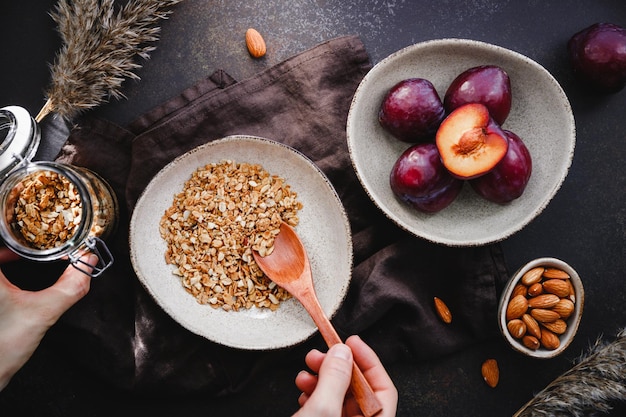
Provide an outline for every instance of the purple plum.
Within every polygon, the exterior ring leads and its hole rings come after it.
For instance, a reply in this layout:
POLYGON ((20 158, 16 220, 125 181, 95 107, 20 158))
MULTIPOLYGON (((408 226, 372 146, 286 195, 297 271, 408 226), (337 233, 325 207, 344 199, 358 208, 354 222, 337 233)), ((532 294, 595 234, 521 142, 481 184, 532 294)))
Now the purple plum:
POLYGON ((449 86, 444 96, 444 107, 447 113, 451 112, 455 109, 465 104, 472 103, 479 103, 485 105, 488 109, 491 116, 499 125, 502 125, 510 113, 512 98, 510 79, 505 70, 498 66, 492 65, 483 65, 467 69, 456 77, 449 86))
POLYGON ((526 188, 532 172, 532 161, 530 153, 520 137, 516 134, 505 129, 504 131, 508 138, 509 142, 508 150, 504 157, 489 173, 469 181, 473 189, 481 196, 490 201, 501 204, 505 204, 521 196, 526 188))
POLYGON ((575 74, 579 79, 602 92, 612 93, 622 90, 626 84, 626 28, 610 23, 596 23, 578 32, 571 37, 567 45, 571 63, 575 74))
POLYGON ((433 139, 436 131, 444 117, 445 113, 441 100, 436 90, 430 81, 420 78, 411 78, 400 81, 396 84, 386 93, 381 104, 378 117, 380 125, 393 136, 402 141, 410 143, 422 143, 433 139))
POLYGON ((390 185, 393 192, 401 201, 420 211, 430 213, 438 212, 452 203, 462 189, 463 181, 454 177, 446 170, 441 161, 436 145, 432 143, 414 144, 403 152, 394 165, 390 174, 390 185))

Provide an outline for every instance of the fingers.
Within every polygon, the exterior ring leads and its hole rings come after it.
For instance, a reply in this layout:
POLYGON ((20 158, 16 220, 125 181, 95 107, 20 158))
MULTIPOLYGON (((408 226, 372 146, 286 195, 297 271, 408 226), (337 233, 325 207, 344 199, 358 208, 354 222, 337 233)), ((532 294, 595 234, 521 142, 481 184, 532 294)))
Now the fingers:
MULTIPOLYGON (((87 294, 90 288, 91 277, 76 269, 72 264, 68 266, 55 284, 41 291, 31 294, 35 297, 45 302, 47 319, 54 322, 68 309, 87 294)), ((89 273, 93 267, 98 263, 98 257, 93 254, 87 254, 80 259, 88 265, 83 265, 89 273)))
POLYGON ((307 354, 307 361, 314 366, 318 365, 320 357, 322 360, 317 378, 305 372, 299 374, 297 378, 297 384, 303 390, 303 394, 299 400, 300 404, 304 404, 298 415, 314 416, 341 415, 341 411, 337 414, 338 410, 342 410, 345 396, 350 383, 353 363, 352 353, 349 347, 343 344, 336 344, 329 349, 328 353, 324 355, 319 352, 307 354), (311 387, 313 391, 309 394, 311 387))
POLYGON ((324 359, 326 355, 318 350, 317 349, 313 349, 306 355, 305 360, 306 365, 315 373, 319 373, 319 370, 324 359))
POLYGON ((295 382, 296 386, 302 393, 298 400, 300 406, 304 405, 304 404, 314 390, 316 386, 318 381, 317 376, 310 373, 306 371, 301 371, 296 377, 295 382))
POLYGON ((380 381, 386 384, 391 383, 391 380, 374 350, 369 347, 359 336, 354 335, 349 337, 346 341, 346 343, 351 349, 353 353, 355 361, 368 380, 369 381, 380 381))
POLYGON ((398 398, 397 390, 394 384, 374 350, 369 347, 359 336, 351 336, 345 341, 353 352, 354 360, 361 370, 382 403, 383 405, 383 412, 382 416, 395 416, 398 398))
POLYGON ((337 344, 330 348, 320 367, 317 386, 313 396, 319 391, 322 399, 333 395, 340 400, 338 405, 340 408, 349 385, 352 373, 353 357, 351 349, 347 346, 343 344, 337 344), (337 393, 341 393, 340 397, 337 393))

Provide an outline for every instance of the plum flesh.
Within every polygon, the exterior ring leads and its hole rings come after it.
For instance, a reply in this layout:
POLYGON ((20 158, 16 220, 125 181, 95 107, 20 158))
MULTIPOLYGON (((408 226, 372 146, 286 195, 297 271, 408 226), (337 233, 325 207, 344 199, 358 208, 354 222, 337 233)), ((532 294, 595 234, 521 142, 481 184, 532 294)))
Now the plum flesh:
POLYGON ((401 81, 394 85, 386 94, 381 104, 378 117, 380 125, 393 136, 402 141, 410 143, 421 143, 432 139, 438 127, 445 115, 445 111, 439 95, 431 82, 421 78, 410 78, 401 81))
POLYGON ((508 150, 503 159, 488 173, 473 180, 469 181, 472 187, 479 195, 488 200, 500 204, 505 204, 516 199, 522 195, 529 181, 532 171, 532 161, 530 153, 520 137, 511 131, 504 130, 509 142, 508 150))
POLYGON ((575 74, 579 79, 603 92, 616 92, 622 90, 626 84, 626 29, 617 25, 609 23, 597 23, 578 32, 571 37, 567 45, 571 63, 575 74))
POLYGON ((509 141, 505 133, 490 115, 487 107, 479 103, 468 103, 457 108, 445 118, 436 134, 436 145, 439 151, 442 162, 446 169, 455 177, 468 180, 481 176, 493 169, 506 154, 509 141))
POLYGON ((466 70, 457 76, 448 87, 443 100, 445 110, 449 113, 455 109, 465 104, 472 103, 479 103, 485 105, 488 109, 491 116, 499 125, 502 125, 510 113, 512 99, 510 79, 506 71, 500 67, 493 65, 483 65, 481 66, 473 67, 466 70))
POLYGON ((464 182, 452 176, 445 168, 441 162, 436 145, 429 143, 413 145, 402 153, 395 163, 390 174, 390 185, 393 192, 401 201, 420 211, 428 213, 438 212, 451 204, 461 191, 464 182))

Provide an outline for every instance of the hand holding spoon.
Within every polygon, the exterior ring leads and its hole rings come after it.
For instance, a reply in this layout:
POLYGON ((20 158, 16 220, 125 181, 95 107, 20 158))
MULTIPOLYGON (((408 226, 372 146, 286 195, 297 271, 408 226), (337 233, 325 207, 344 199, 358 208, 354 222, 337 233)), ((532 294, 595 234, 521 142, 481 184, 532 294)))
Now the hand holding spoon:
MULTIPOLYGON (((275 239, 273 252, 269 255, 263 257, 257 252, 253 251, 254 258, 261 270, 273 281, 298 299, 313 319, 321 334, 329 347, 342 342, 336 331, 326 316, 317 298, 313 284, 309 260, 301 241, 293 228, 283 222, 275 239)), ((382 406, 360 369, 354 364, 352 374, 351 388, 354 396, 362 411, 366 417, 373 416, 382 410, 382 406)))

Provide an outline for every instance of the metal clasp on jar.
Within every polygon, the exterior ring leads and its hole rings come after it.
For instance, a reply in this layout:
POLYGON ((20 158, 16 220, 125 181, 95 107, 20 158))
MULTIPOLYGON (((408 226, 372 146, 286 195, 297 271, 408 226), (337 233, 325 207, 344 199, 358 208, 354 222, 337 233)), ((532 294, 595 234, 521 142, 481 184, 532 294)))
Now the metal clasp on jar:
POLYGON ((73 267, 84 273, 92 278, 100 276, 105 270, 113 264, 114 260, 112 255, 105 242, 101 239, 97 237, 90 237, 77 249, 68 255, 69 260, 73 267), (98 263, 92 267, 82 260, 81 258, 87 251, 95 254, 98 258, 98 263), (93 269, 90 273, 85 266, 93 269))

